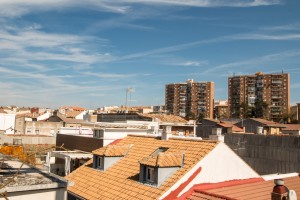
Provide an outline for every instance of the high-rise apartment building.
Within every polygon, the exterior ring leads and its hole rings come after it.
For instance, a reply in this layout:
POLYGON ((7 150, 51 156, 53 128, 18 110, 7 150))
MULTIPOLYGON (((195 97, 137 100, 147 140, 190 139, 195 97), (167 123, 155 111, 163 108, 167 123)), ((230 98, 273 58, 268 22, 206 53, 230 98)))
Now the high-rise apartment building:
POLYGON ((214 91, 214 82, 194 82, 193 80, 189 80, 183 83, 179 83, 167 84, 165 90, 165 101, 166 109, 169 113, 180 116, 185 117, 189 115, 195 115, 195 118, 202 114, 202 117, 211 118, 213 117, 213 113, 214 91))
POLYGON ((229 112, 231 117, 261 117, 276 121, 280 121, 281 118, 289 112, 290 104, 290 79, 289 74, 285 73, 271 74, 263 74, 261 71, 253 75, 234 76, 228 78, 228 98, 229 112))

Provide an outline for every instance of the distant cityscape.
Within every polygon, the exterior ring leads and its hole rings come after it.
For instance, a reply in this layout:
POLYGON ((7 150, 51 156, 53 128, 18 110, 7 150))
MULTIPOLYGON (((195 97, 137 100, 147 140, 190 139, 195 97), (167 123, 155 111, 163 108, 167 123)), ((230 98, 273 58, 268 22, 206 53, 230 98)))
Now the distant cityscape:
POLYGON ((191 79, 180 83, 170 83, 165 85, 165 105, 141 106, 128 106, 127 99, 124 106, 109 106, 93 110, 76 106, 65 106, 55 109, 32 107, 2 106, 0 110, 0 130, 1 184, 2 197, 10 199, 18 199, 20 195, 25 199, 38 199, 48 197, 44 199, 74 200, 81 199, 161 199, 213 199, 217 196, 224 195, 223 190, 213 190, 225 185, 228 192, 223 199, 247 199, 254 195, 256 199, 278 199, 300 197, 300 181, 298 172, 300 171, 300 123, 299 119, 300 103, 290 107, 290 78, 288 73, 268 74, 259 71, 253 75, 228 76, 228 100, 214 100, 214 82, 197 82, 191 79), (244 185, 243 197, 233 192, 239 185, 244 185), (265 187, 260 193, 249 192, 251 187, 265 187))

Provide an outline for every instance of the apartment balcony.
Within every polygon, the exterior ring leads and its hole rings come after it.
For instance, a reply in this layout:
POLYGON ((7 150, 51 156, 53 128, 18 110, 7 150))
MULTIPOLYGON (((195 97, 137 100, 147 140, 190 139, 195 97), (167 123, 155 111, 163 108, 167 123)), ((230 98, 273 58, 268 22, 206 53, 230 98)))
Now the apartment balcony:
POLYGON ((272 85, 272 88, 282 87, 282 84, 278 83, 272 83, 271 87, 272 85))
POLYGON ((272 83, 277 84, 282 84, 282 80, 272 80, 272 83))
POLYGON ((277 103, 274 103, 270 106, 268 107, 272 108, 276 108, 281 107, 281 105, 277 103))
POLYGON ((272 117, 273 116, 277 116, 281 115, 281 112, 271 112, 272 117))
POLYGON ((270 98, 275 99, 281 99, 283 97, 281 96, 273 96, 270 98))

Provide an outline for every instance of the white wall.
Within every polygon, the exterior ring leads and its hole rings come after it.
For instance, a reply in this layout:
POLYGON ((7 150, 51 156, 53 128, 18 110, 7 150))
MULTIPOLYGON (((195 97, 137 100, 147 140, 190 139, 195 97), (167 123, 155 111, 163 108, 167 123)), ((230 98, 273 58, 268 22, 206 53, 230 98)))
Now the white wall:
POLYGON ((48 112, 44 113, 44 114, 39 116, 38 118, 37 116, 37 121, 45 120, 49 118, 51 114, 48 112))
POLYGON ((103 142, 103 146, 105 146, 118 139, 121 139, 125 137, 129 134, 140 135, 147 135, 148 131, 149 130, 139 129, 121 129, 117 128, 115 129, 104 129, 103 142))
POLYGON ((93 134, 93 130, 91 128, 75 127, 60 127, 59 132, 61 134, 80 135, 78 134, 83 135, 90 135, 92 138, 93 134))
POLYGON ((85 115, 87 114, 87 111, 84 111, 82 112, 74 118, 77 119, 83 119, 81 120, 86 119, 85 115))
POLYGON ((203 169, 200 172, 188 185, 179 195, 179 196, 188 191, 192 186, 196 184, 207 183, 216 183, 221 182, 238 179, 259 178, 260 176, 247 164, 238 156, 224 143, 219 143, 212 151, 199 162, 180 180, 165 193, 160 199, 161 199, 180 186, 184 182, 200 167, 203 169))
POLYGON ((56 188, 58 189, 39 190, 28 191, 18 192, 11 192, 7 193, 7 196, 9 200, 36 200, 40 199, 45 200, 66 200, 67 198, 67 188, 56 188))
POLYGON ((12 129, 15 129, 15 114, 10 114, 0 113, 0 130, 6 130, 6 132, 4 133, 9 134, 14 134, 14 130, 12 130, 8 128, 12 127, 12 129), (5 129, 9 129, 7 130, 5 129))

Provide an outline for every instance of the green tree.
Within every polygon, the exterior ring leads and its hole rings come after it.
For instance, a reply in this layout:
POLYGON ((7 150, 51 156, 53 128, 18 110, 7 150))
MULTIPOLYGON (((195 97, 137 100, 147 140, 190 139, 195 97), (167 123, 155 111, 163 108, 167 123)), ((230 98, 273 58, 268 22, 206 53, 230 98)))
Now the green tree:
POLYGON ((242 102, 240 105, 240 111, 241 117, 245 119, 246 118, 252 117, 253 107, 251 106, 249 106, 249 104, 245 102, 242 102))
POLYGON ((195 120, 196 118, 196 117, 195 113, 194 113, 190 111, 189 111, 186 116, 186 118, 185 116, 186 120, 195 120))
POLYGON ((283 112, 280 116, 279 120, 280 122, 285 124, 292 123, 296 113, 289 112, 285 112, 284 114, 283 112))
POLYGON ((205 113, 204 112, 200 112, 198 115, 198 121, 202 121, 205 117, 205 113))
POLYGON ((267 102, 259 100, 260 101, 257 101, 255 102, 254 115, 256 118, 261 118, 268 119, 268 114, 269 106, 267 102))

